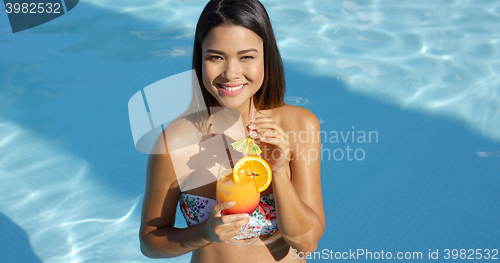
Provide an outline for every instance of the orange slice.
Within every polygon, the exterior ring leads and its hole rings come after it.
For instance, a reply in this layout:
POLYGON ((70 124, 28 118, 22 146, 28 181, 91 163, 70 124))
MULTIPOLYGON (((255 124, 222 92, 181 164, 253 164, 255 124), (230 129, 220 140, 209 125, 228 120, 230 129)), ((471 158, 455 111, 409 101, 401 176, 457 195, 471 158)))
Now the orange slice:
POLYGON ((235 165, 233 171, 233 181, 238 182, 250 180, 254 180, 257 186, 258 192, 262 192, 268 188, 272 180, 272 173, 271 169, 269 165, 265 160, 258 156, 246 156, 239 160, 235 165))

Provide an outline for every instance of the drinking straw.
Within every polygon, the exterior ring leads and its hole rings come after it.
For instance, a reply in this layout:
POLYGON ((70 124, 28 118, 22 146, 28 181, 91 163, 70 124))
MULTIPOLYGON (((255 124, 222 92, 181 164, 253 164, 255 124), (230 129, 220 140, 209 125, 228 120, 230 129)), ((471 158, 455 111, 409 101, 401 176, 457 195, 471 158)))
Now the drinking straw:
MULTIPOLYGON (((233 148, 239 152, 246 154, 255 155, 259 155, 262 151, 257 144, 254 139, 250 136, 252 132, 249 128, 249 135, 246 137, 242 139, 232 143, 233 148)), ((255 110, 256 109, 252 108, 250 118, 252 119, 254 118, 255 110)))

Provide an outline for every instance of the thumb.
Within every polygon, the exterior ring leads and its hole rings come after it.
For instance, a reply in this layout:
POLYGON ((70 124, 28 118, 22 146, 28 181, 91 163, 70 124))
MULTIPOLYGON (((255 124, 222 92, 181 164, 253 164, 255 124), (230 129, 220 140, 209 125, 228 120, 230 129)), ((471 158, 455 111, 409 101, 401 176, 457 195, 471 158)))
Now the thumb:
POLYGON ((235 203, 234 201, 228 201, 230 202, 225 202, 217 203, 213 208, 214 215, 217 217, 221 217, 222 216, 221 211, 232 207, 236 204, 235 203))

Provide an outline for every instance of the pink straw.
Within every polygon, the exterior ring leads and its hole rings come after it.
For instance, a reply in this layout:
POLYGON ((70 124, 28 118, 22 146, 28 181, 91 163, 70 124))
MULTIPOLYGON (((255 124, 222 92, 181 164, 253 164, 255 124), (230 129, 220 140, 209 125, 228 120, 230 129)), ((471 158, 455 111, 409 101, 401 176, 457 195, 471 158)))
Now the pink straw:
MULTIPOLYGON (((254 118, 255 108, 252 108, 251 110, 250 119, 253 119, 254 118)), ((249 135, 253 134, 252 133, 252 131, 250 128, 249 130, 249 135)))

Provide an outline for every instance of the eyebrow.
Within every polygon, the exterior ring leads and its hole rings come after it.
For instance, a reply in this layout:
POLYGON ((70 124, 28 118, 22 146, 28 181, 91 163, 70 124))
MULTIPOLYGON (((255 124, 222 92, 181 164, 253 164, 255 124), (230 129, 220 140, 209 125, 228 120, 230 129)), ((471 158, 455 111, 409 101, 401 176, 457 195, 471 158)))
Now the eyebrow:
MULTIPOLYGON (((259 52, 256 50, 257 49, 252 48, 243 50, 237 52, 238 55, 251 52, 259 52)), ((207 53, 217 53, 215 54, 225 55, 225 53, 221 51, 212 49, 208 49, 204 52, 207 53)))

